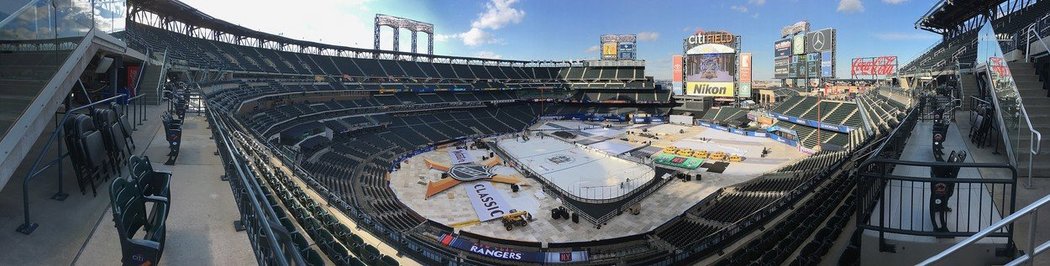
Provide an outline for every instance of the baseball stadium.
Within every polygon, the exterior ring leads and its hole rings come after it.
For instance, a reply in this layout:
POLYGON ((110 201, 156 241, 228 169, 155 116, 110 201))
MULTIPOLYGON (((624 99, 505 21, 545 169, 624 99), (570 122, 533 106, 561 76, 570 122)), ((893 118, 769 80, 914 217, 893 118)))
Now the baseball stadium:
POLYGON ((684 9, 710 11, 715 18, 691 19, 648 14, 672 3, 612 2, 590 14, 575 7, 599 3, 531 0, 443 1, 329 1, 275 2, 163 0, 12 0, 0 4, 0 225, 0 265, 946 265, 1049 265, 1050 231, 1038 217, 1050 217, 1050 157, 1040 132, 1050 132, 1050 49, 1041 35, 1050 33, 1050 2, 1037 0, 831 1, 786 8, 827 10, 790 16, 773 10, 786 3, 740 1, 725 5, 671 1, 684 9), (853 19, 903 21, 893 34, 850 24, 853 19), (624 21, 595 26, 589 21, 611 11, 624 21))

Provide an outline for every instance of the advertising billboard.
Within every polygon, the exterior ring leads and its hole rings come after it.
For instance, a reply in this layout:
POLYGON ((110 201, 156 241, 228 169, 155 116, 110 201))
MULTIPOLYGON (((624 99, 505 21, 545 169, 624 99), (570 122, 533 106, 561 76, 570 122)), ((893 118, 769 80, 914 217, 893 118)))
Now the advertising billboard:
POLYGON ((831 78, 835 77, 835 73, 833 63, 833 53, 830 51, 821 52, 821 77, 831 78))
POLYGON ((741 53, 739 59, 738 97, 751 97, 752 66, 751 68, 752 58, 752 53, 741 53))
POLYGON ((851 76, 855 77, 874 76, 890 76, 895 74, 897 67, 897 56, 881 56, 879 57, 857 58, 853 58, 851 64, 851 76))
POLYGON ((606 60, 614 60, 618 59, 633 60, 636 56, 636 46, 637 36, 634 34, 605 34, 600 36, 601 54, 601 59, 606 60))
POLYGON ((673 55, 672 60, 672 82, 679 83, 683 81, 683 59, 682 55, 673 55))
POLYGON ((795 35, 793 38, 793 54, 798 55, 806 54, 805 53, 805 35, 799 34, 800 35, 795 35))
POLYGON ((718 31, 716 32, 699 32, 693 35, 686 37, 683 41, 684 51, 687 51, 687 54, 714 53, 724 53, 733 52, 737 46, 738 41, 735 35, 725 32, 718 31), (730 49, 730 51, 725 51, 725 49, 730 49))
POLYGON ((703 54, 687 55, 685 59, 685 81, 690 82, 734 82, 734 77, 737 73, 736 68, 736 53, 722 53, 720 54, 703 54))
POLYGON ((632 42, 619 42, 618 45, 618 59, 623 60, 632 60, 636 59, 636 44, 632 42))
POLYGON ((781 57, 790 56, 792 53, 792 39, 788 38, 789 39, 784 39, 776 41, 774 45, 775 49, 774 56, 778 58, 781 57))
POLYGON ((781 79, 788 78, 790 73, 791 57, 779 57, 774 59, 774 78, 781 79))
POLYGON ((602 46, 602 51, 601 58, 607 60, 612 59, 616 59, 618 56, 618 43, 613 42, 609 42, 607 43, 603 43, 602 46))
POLYGON ((833 51, 836 33, 835 29, 828 28, 817 31, 807 33, 805 39, 806 43, 805 48, 805 53, 815 53, 829 51, 833 51))
POLYGON ((734 90, 734 82, 686 82, 685 95, 717 97, 733 97, 735 93, 734 90))

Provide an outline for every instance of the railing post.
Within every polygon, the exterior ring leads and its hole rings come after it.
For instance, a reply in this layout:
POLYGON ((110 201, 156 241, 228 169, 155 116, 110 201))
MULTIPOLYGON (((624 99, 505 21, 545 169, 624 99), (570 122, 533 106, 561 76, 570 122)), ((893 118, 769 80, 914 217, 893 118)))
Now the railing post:
POLYGON ((1035 237, 1035 232, 1038 224, 1037 221, 1038 209, 1037 209, 1029 214, 1031 217, 1031 221, 1029 224, 1028 241, 1028 245, 1026 249, 1026 255, 1030 256, 1028 265, 1034 265, 1035 257, 1035 250, 1037 243, 1035 237))

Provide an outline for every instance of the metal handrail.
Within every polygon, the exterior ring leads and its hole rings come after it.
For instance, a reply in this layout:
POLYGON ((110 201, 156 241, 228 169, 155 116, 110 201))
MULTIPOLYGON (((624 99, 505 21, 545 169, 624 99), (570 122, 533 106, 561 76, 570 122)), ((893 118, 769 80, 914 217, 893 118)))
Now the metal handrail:
POLYGON ((1031 219, 1028 230, 1028 238, 1030 242, 1026 250, 1026 253, 1005 264, 1006 265, 1019 265, 1022 263, 1032 261, 1036 256, 1050 248, 1050 241, 1044 242, 1037 247, 1034 242, 1035 230, 1038 227, 1037 218, 1038 209, 1050 202, 1050 194, 1019 210, 984 229, 941 252, 919 263, 918 265, 931 265, 946 258, 948 256, 976 243, 982 239, 1004 227, 1011 225, 1014 221, 1019 219, 1024 216, 1030 215, 1031 219))
MULTIPOLYGON (((255 178, 248 178, 249 170, 247 175, 244 166, 235 153, 235 149, 231 145, 232 140, 226 131, 223 120, 218 119, 210 108, 206 108, 205 112, 214 127, 214 133, 219 136, 216 142, 221 143, 220 149, 226 152, 229 159, 230 168, 235 169, 240 182, 244 187, 242 192, 246 193, 251 207, 256 219, 261 222, 262 233, 267 242, 272 248, 279 249, 283 246, 295 246, 287 241, 291 237, 284 235, 285 243, 278 243, 277 236, 272 228, 280 224, 275 222, 272 226, 271 222, 278 221, 276 214, 271 210, 266 208, 262 208, 259 201, 264 193, 255 178)), ((294 265, 306 265, 301 253, 293 247, 292 249, 281 252, 274 252, 270 255, 276 256, 276 262, 281 265, 289 265, 289 262, 294 262, 294 265), (288 252, 292 260, 288 260, 284 252, 288 252)), ((260 248, 255 248, 257 258, 261 263, 263 260, 263 255, 259 254, 260 248)), ((252 241, 254 245, 260 245, 256 241, 252 241)))
MULTIPOLYGON (((1032 168, 1034 157, 1041 151, 1041 134, 1039 131, 1035 130, 1025 106, 1024 106, 1023 101, 1019 106, 1029 130, 1030 134, 1029 156, 1027 181, 1025 186, 1028 190, 1032 188, 1032 168)), ((1035 36, 1047 52, 1050 52, 1050 48, 1044 41, 1040 35, 1035 29, 1036 24, 1033 24, 1028 27, 1026 42, 1031 39, 1032 33, 1035 33, 1035 36)), ((1030 45, 1026 43, 1026 52, 1025 57, 1027 62, 1031 59, 1030 51, 1030 45)))
POLYGON ((62 161, 69 155, 68 151, 62 151, 60 144, 59 148, 59 152, 56 158, 46 163, 42 168, 38 168, 44 155, 49 151, 57 136, 61 134, 65 134, 65 127, 63 126, 73 113, 82 110, 106 103, 108 103, 126 96, 126 94, 119 94, 114 96, 69 110, 65 112, 61 121, 57 121, 54 131, 50 135, 47 141, 36 158, 34 160, 32 166, 23 179, 22 192, 24 215, 24 223, 18 227, 17 231, 27 235, 32 233, 38 225, 30 221, 29 202, 29 181, 57 164, 59 184, 59 191, 51 199, 63 200, 69 195, 63 192, 63 178, 62 161))
POLYGON ((1025 186, 1028 190, 1032 188, 1032 169, 1034 157, 1040 152, 1041 146, 1041 134, 1039 131, 1035 130, 1026 109, 1022 103, 1019 108, 1025 120, 1029 130, 1030 134, 1029 156, 1028 167, 1027 169, 1028 173, 1027 182, 1025 186))

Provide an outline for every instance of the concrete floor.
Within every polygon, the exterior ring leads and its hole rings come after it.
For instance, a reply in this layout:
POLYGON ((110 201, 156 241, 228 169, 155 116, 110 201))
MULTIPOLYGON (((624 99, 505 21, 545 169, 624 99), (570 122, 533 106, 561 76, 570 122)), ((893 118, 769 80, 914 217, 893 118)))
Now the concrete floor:
MULTIPOLYGON (((134 153, 149 155, 156 169, 173 171, 172 190, 174 203, 168 221, 168 242, 161 262, 167 264, 206 265, 223 264, 255 264, 255 259, 246 235, 233 230, 232 223, 238 216, 229 185, 217 179, 223 170, 217 157, 212 154, 215 150, 214 142, 210 139, 203 118, 192 115, 187 116, 182 154, 174 168, 162 165, 167 150, 160 124, 160 116, 167 106, 160 105, 147 107, 146 120, 133 134, 137 147, 134 153)), ((11 182, 0 193, 0 265, 119 265, 120 248, 109 207, 108 186, 112 179, 98 186, 98 197, 79 193, 69 160, 64 161, 62 181, 69 196, 64 202, 48 199, 57 191, 58 175, 57 170, 49 170, 29 183, 29 194, 32 222, 39 223, 39 227, 30 236, 14 231, 23 222, 21 178, 29 171, 33 158, 29 157, 16 171, 11 182)), ((48 137, 44 135, 35 145, 31 155, 39 153, 48 137)))
MULTIPOLYGON (((150 157, 155 169, 159 171, 168 171, 173 174, 171 183, 172 203, 167 223, 167 243, 160 263, 178 265, 255 265, 256 261, 247 235, 234 229, 232 222, 240 218, 229 184, 219 178, 224 172, 221 160, 214 154, 216 147, 204 117, 187 114, 183 128, 183 145, 175 165, 169 166, 162 164, 169 149, 164 142, 164 132, 160 129, 154 137, 157 142, 144 152, 150 157)), ((112 212, 107 209, 103 219, 85 246, 75 265, 103 265, 116 262, 121 256, 117 233, 111 220, 112 212)))

